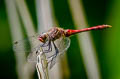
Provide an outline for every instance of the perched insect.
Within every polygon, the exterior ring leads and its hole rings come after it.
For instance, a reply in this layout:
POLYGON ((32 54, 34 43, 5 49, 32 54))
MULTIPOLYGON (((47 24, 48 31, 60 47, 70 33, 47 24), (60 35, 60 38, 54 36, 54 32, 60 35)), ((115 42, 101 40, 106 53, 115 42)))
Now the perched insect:
MULTIPOLYGON (((62 54, 69 48, 70 44, 70 39, 67 37, 70 37, 72 35, 83 32, 93 30, 97 30, 106 28, 113 27, 109 25, 97 25, 99 26, 89 27, 91 28, 86 28, 78 30, 67 29, 65 30, 61 28, 55 27, 52 28, 46 32, 39 35, 38 36, 34 36, 30 38, 30 42, 31 42, 35 45, 31 51, 30 48, 28 49, 28 53, 29 51, 30 53, 28 57, 28 58, 30 61, 34 61, 36 60, 37 52, 38 51, 40 50, 40 47, 43 48, 43 54, 44 52, 48 59, 50 58, 51 59, 50 61, 51 65, 50 63, 50 68, 52 68, 55 63, 56 58, 57 56, 62 54)), ((22 48, 21 44, 22 45, 26 42, 21 41, 17 41, 16 43, 15 41, 14 48, 17 52, 18 51, 22 48)), ((27 44, 27 47, 30 47, 28 46, 27 44)))

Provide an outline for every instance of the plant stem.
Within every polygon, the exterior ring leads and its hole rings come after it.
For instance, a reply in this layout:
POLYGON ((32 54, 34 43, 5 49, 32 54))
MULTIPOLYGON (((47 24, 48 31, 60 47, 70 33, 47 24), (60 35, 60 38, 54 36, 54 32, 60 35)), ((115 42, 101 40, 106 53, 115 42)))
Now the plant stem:
MULTIPOLYGON (((49 0, 36 0, 36 10, 37 8, 36 12, 37 10, 38 25, 38 32, 40 33, 48 30, 53 27, 53 21, 52 14, 51 5, 51 1, 49 0)), ((55 78, 60 79, 61 79, 60 66, 60 61, 58 64, 57 62, 51 70, 48 69, 49 74, 49 78, 52 79, 57 79, 55 78)))

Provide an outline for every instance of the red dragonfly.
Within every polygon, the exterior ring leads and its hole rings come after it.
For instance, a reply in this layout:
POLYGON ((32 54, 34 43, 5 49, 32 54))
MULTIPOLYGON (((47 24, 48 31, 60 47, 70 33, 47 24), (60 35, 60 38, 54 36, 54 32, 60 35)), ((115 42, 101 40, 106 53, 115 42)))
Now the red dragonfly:
POLYGON ((32 42, 34 44, 34 48, 33 46, 31 50, 30 46, 29 48, 28 41, 16 41, 14 45, 15 52, 16 51, 22 50, 21 49, 24 43, 25 44, 26 42, 26 51, 30 52, 29 56, 28 57, 28 61, 36 61, 36 57, 39 50, 40 50, 40 46, 43 50, 43 53, 46 55, 47 59, 50 59, 49 63, 51 63, 50 66, 50 68, 52 68, 56 61, 56 57, 59 55, 61 55, 69 48, 70 44, 70 39, 67 37, 70 37, 72 35, 83 32, 93 30, 98 30, 106 28, 113 27, 109 25, 97 25, 99 26, 89 27, 91 28, 86 28, 78 30, 67 29, 65 30, 61 28, 55 27, 52 28, 46 32, 36 36, 31 36, 33 37, 29 38, 30 42, 32 42))

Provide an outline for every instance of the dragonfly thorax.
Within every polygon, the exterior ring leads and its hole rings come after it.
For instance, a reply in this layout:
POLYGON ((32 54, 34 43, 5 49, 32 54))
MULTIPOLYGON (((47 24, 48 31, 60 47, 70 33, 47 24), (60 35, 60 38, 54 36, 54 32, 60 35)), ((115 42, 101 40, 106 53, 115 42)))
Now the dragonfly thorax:
POLYGON ((42 42, 43 43, 44 43, 48 40, 55 41, 55 40, 60 38, 61 37, 65 35, 65 33, 63 29, 61 28, 55 27, 51 29, 47 32, 42 34, 38 37, 38 40, 42 42))
POLYGON ((63 29, 62 28, 54 27, 48 31, 48 35, 52 41, 56 41, 55 40, 60 38, 60 37, 64 36, 65 33, 63 29))

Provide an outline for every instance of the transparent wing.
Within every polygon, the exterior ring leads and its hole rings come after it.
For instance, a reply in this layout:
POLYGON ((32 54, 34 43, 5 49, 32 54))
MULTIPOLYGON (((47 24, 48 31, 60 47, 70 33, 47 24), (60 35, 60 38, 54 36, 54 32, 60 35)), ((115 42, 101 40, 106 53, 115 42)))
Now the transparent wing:
MULTIPOLYGON (((60 38, 55 41, 54 41, 56 46, 59 51, 58 55, 60 55, 64 54, 65 51, 69 48, 70 44, 70 39, 66 37, 64 37, 66 38, 62 37, 60 38)), ((52 51, 44 54, 47 56, 45 57, 49 58, 49 57, 54 55, 55 53, 56 55, 56 51, 54 47, 53 43, 51 43, 52 47, 51 45, 52 49, 52 51)), ((43 50, 48 49, 48 47, 44 47, 43 50)))
MULTIPOLYGON (((40 49, 42 43, 38 40, 36 39, 38 39, 38 35, 33 35, 35 36, 32 36, 26 39, 18 41, 15 42, 13 46, 14 50, 15 51, 21 53, 26 53, 27 59, 29 62, 36 62, 37 60, 37 52, 41 50, 40 49)), ((63 55, 65 51, 69 48, 70 44, 70 39, 68 38, 61 37, 61 38, 55 41, 55 44, 59 51, 59 52, 57 56, 55 58, 54 56, 56 53, 55 54, 56 50, 55 50, 53 45, 51 42, 52 46, 51 44, 52 50, 53 51, 46 53, 45 54, 48 59, 51 55, 50 64, 51 62, 50 67, 51 68, 55 65, 56 61, 56 58, 58 58, 58 55, 62 55, 63 55)), ((49 46, 44 47, 43 48, 42 47, 43 51, 49 48, 49 46)))
POLYGON ((38 39, 38 34, 36 34, 36 35, 29 37, 23 40, 15 41, 13 45, 14 52, 15 50, 17 54, 18 53, 25 53, 28 58, 28 61, 36 61, 36 52, 40 49, 40 45, 41 43, 38 39))
POLYGON ((64 38, 64 37, 62 37, 59 39, 55 41, 55 44, 59 51, 59 52, 57 56, 55 56, 56 53, 55 52, 56 50, 53 48, 54 47, 52 43, 52 52, 49 53, 48 54, 46 54, 46 57, 50 57, 51 59, 49 60, 50 62, 49 63, 50 63, 50 70, 55 65, 56 61, 57 60, 58 56, 64 55, 64 52, 67 51, 68 48, 69 48, 70 45, 70 39, 69 38, 67 38, 66 37, 64 38), (51 55, 50 54, 51 54, 51 55), (51 57, 50 56, 51 56, 51 57))
POLYGON ((67 50, 70 46, 70 38, 64 37, 66 38, 63 37, 61 38, 59 39, 61 40, 56 40, 56 42, 55 42, 57 47, 59 51, 59 55, 62 55, 66 50, 67 52, 67 50))

